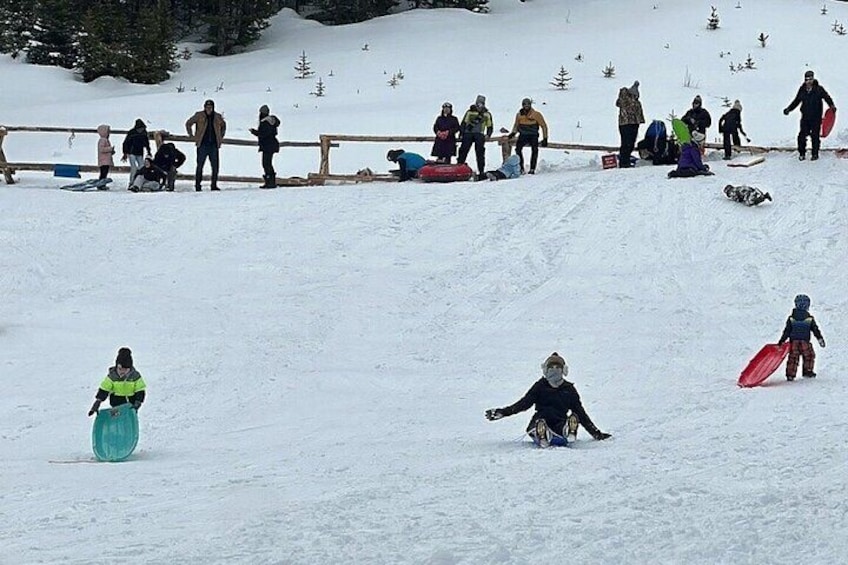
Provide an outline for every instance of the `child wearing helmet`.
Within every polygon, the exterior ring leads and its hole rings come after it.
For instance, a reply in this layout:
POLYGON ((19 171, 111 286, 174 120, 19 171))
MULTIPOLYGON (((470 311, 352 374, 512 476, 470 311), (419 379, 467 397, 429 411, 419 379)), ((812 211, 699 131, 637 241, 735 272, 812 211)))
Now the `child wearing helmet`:
POLYGON ((544 448, 554 444, 562 444, 575 439, 580 424, 597 440, 603 440, 612 436, 607 433, 601 432, 592 421, 583 407, 580 397, 572 383, 564 380, 568 373, 568 367, 564 359, 555 351, 542 364, 543 377, 536 382, 522 398, 510 406, 486 410, 485 417, 491 421, 516 414, 535 406, 535 412, 527 428, 529 434, 534 441, 544 448))
POLYGON ((815 336, 820 346, 825 348, 825 341, 815 319, 809 312, 810 298, 804 294, 800 294, 795 297, 794 303, 795 307, 787 319, 785 327, 778 344, 782 344, 788 339, 790 343, 790 349, 786 369, 786 381, 793 381, 796 377, 799 358, 803 360, 802 371, 802 377, 812 378, 817 375, 814 371, 815 355, 810 338, 811 333, 815 336))

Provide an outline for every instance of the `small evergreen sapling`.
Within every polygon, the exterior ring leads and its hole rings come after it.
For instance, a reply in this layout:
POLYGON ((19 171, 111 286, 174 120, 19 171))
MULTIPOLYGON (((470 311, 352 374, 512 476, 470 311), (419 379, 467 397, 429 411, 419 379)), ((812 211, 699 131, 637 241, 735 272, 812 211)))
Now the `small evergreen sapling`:
POLYGON ((297 60, 294 69, 296 72, 296 78, 301 79, 309 78, 315 74, 311 69, 311 65, 304 50, 301 54, 297 60))
POLYGON ((711 14, 708 20, 707 29, 711 30, 715 30, 719 28, 720 19, 717 10, 715 6, 711 6, 711 14))
POLYGON ((315 90, 309 93, 317 97, 321 97, 325 96, 325 84, 320 76, 315 85, 315 90))
POLYGON ((769 35, 762 33, 760 33, 757 39, 760 43, 761 47, 765 48, 766 46, 766 42, 769 37, 769 35))
POLYGON ((399 80, 397 74, 393 74, 391 78, 387 81, 387 84, 394 89, 394 88, 398 86, 399 82, 399 80))
POLYGON ((572 77, 568 76, 569 74, 567 70, 562 65, 560 69, 555 76, 553 80, 550 84, 559 90, 567 90, 572 77))
POLYGON ((615 68, 612 63, 613 62, 609 62, 607 66, 603 69, 602 73, 605 78, 613 78, 615 74, 615 68))

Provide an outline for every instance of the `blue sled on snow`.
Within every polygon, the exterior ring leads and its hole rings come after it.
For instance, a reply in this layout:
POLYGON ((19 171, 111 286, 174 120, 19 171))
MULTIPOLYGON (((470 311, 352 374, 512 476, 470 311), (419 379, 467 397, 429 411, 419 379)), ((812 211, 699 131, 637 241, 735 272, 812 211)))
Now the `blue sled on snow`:
POLYGON ((115 462, 122 461, 131 455, 137 446, 139 435, 138 419, 136 411, 129 403, 119 406, 99 410, 93 425, 92 434, 92 446, 95 457, 100 461, 115 462))
MULTIPOLYGON (((566 438, 557 434, 551 434, 551 438, 549 443, 549 447, 569 447, 570 443, 566 438)), ((536 435, 528 433, 529 436, 536 447, 542 447, 541 443, 536 435)))

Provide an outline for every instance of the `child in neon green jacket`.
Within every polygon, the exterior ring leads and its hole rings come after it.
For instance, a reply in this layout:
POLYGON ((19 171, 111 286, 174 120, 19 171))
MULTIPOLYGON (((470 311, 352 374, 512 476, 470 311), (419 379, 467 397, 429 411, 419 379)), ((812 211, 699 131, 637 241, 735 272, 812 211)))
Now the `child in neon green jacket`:
POLYGON ((114 367, 109 368, 108 373, 102 382, 96 394, 96 399, 88 413, 89 417, 96 414, 102 402, 108 397, 112 407, 130 403, 137 411, 145 399, 146 385, 140 373, 134 368, 131 349, 123 347, 119 349, 114 367))

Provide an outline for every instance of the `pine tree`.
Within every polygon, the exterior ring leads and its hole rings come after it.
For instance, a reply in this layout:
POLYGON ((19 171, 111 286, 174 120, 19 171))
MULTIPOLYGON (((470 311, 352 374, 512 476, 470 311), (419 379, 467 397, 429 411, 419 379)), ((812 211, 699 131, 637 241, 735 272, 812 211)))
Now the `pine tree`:
POLYGON ((707 28, 710 30, 715 30, 719 28, 719 18, 717 10, 714 6, 711 6, 711 14, 708 20, 707 28))
POLYGON ((336 25, 360 22, 388 14, 390 10, 398 5, 398 0, 315 0, 313 6, 317 11, 311 17, 321 22, 336 25))
POLYGON ((129 57, 127 39, 128 24, 126 11, 113 0, 91 8, 83 15, 77 68, 85 82, 90 82, 102 76, 121 76, 128 64, 129 57))
POLYGON ((562 65, 559 71, 550 84, 559 90, 567 90, 572 77, 568 76, 569 74, 567 70, 562 65))
POLYGON ((167 80, 170 72, 178 69, 176 44, 173 35, 173 26, 166 2, 159 0, 156 6, 143 10, 139 13, 134 27, 145 31, 138 34, 130 34, 129 51, 131 55, 127 63, 127 68, 123 69, 122 75, 132 82, 147 84, 154 84, 167 80))
POLYGON ((208 30, 207 37, 213 44, 206 52, 219 56, 230 54, 240 47, 244 47, 259 38, 261 31, 269 26, 268 18, 275 13, 274 6, 275 2, 271 0, 209 0, 201 19, 208 23, 208 30))
POLYGON ((605 78, 613 78, 615 74, 615 68, 612 63, 611 61, 603 70, 602 73, 605 78))
POLYGON ((77 61, 79 24, 79 18, 72 0, 39 0, 35 5, 35 18, 31 33, 31 38, 26 49, 28 63, 59 66, 69 69, 74 68, 77 61))
POLYGON ((307 78, 315 74, 311 69, 311 65, 304 50, 302 53, 298 58, 295 65, 294 69, 297 73, 296 78, 303 79, 307 78))
POLYGON ((325 85, 321 77, 320 76, 315 86, 315 90, 309 93, 317 97, 321 97, 325 96, 325 85))
POLYGON ((0 53, 6 53, 15 58, 24 51, 32 38, 31 31, 35 22, 35 3, 31 0, 0 0, 0 53))

